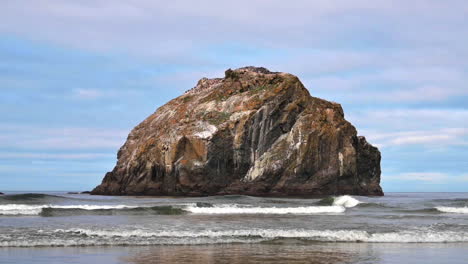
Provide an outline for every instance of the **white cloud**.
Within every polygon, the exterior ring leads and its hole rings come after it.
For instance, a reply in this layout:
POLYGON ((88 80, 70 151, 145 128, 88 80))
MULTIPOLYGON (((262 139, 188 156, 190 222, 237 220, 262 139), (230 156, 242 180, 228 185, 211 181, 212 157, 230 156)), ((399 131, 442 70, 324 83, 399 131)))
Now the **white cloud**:
POLYGON ((74 94, 77 98, 86 99, 95 99, 100 97, 104 95, 102 92, 94 89, 76 89, 75 91, 74 89, 74 94))
POLYGON ((435 172, 410 172, 408 173, 403 173, 395 175, 391 175, 385 176, 385 179, 390 180, 395 180, 414 181, 419 181, 429 183, 437 183, 445 181, 449 178, 449 175, 445 173, 435 172))
POLYGON ((364 111, 358 110, 347 112, 347 119, 359 127, 367 129, 370 128, 378 128, 383 131, 397 131, 432 130, 454 128, 460 127, 465 129, 468 118, 468 110, 464 109, 436 109, 422 108, 418 109, 402 108, 392 108, 390 109, 372 109, 364 111))
MULTIPOLYGON (((225 63, 232 63, 224 53, 220 54, 215 49, 227 43, 237 43, 242 46, 255 47, 273 54, 280 52, 282 56, 266 56, 256 62, 299 75, 311 90, 312 94, 322 94, 327 91, 356 90, 346 94, 346 98, 355 102, 401 102, 406 103, 443 101, 461 95, 468 95, 466 71, 468 58, 468 46, 460 44, 468 42, 468 27, 459 27, 465 21, 468 4, 464 1, 453 0, 448 4, 432 0, 403 1, 365 0, 348 1, 342 0, 296 1, 286 4, 282 1, 254 1, 240 0, 231 5, 217 1, 175 1, 170 2, 145 0, 121 2, 101 0, 90 1, 40 0, 25 4, 25 1, 3 1, 0 5, 0 32, 11 33, 36 40, 49 41, 71 47, 107 53, 111 52, 137 54, 138 58, 147 58, 153 62, 188 65, 192 67, 209 66, 213 72, 225 70, 225 63), (391 85, 391 89, 382 88, 382 84, 391 85), (211 57, 205 54, 213 49, 211 57)), ((103 92, 92 89, 82 89, 74 91, 77 98, 88 99, 103 97, 103 92)), ((163 74, 160 79, 171 79, 170 74, 163 74)))
POLYGON ((69 160, 67 159, 76 160, 85 160, 103 158, 115 157, 115 154, 109 153, 51 153, 45 152, 41 153, 21 152, 0 152, 0 159, 60 159, 69 160))
POLYGON ((376 144, 382 147, 418 145, 428 148, 438 146, 468 146, 468 128, 465 121, 468 120, 468 110, 462 109, 387 109, 389 110, 365 111, 350 112, 346 118, 358 128, 360 134, 365 136, 371 143, 376 144))
POLYGON ((427 183, 431 183, 435 184, 453 182, 464 182, 468 181, 468 174, 455 174, 451 173, 433 172, 408 172, 406 173, 401 173, 393 175, 384 175, 385 180, 394 181, 392 180, 411 181, 417 181, 427 183))
MULTIPOLYGON (((298 75, 310 90, 312 95, 317 95, 356 107, 367 104, 361 112, 345 110, 346 116, 372 143, 383 147, 390 146, 423 145, 429 147, 436 145, 463 146, 467 144, 466 125, 468 114, 467 109, 403 109, 407 105, 422 103, 446 102, 460 96, 467 96, 468 26, 466 28, 467 0, 440 1, 436 0, 391 1, 385 0, 343 0, 291 1, 287 3, 281 0, 262 1, 240 0, 229 3, 222 1, 175 1, 141 0, 124 1, 92 0, 71 1, 67 0, 5 0, 0 2, 0 33, 34 41, 88 51, 124 58, 132 56, 149 67, 157 65, 155 74, 145 78, 145 86, 163 90, 166 83, 170 90, 176 83, 189 83, 193 85, 203 76, 223 72, 228 64, 254 63, 280 71, 286 71, 298 75), (231 44, 265 52, 259 56, 256 51, 246 55, 242 49, 235 51, 228 49, 231 44), (393 104, 394 109, 381 109, 381 102, 393 104)), ((49 128, 46 124, 41 126, 8 127, 0 125, 0 148, 25 150, 33 159, 35 150, 78 150, 88 153, 95 149, 110 149, 113 154, 124 141, 128 131, 86 128, 49 128)), ((115 96, 114 87, 98 87, 84 85, 68 93, 70 97, 82 100, 90 100, 115 96)), ((5 80, 2 86, 22 88, 35 87, 37 80, 5 80)), ((130 78, 128 86, 137 87, 142 80, 130 78)), ((82 69, 82 74, 95 73, 95 68, 82 69)), ((48 154, 50 158, 59 158, 58 154, 48 154)), ((21 154, 3 153, 4 157, 21 154)), ((192 87, 183 85, 181 92, 192 87)), ((41 66, 44 59, 35 59, 41 66)), ((128 98, 120 91, 119 98, 128 98)), ((409 174, 413 177, 431 177, 409 174)))
POLYGON ((102 149, 110 149, 117 150, 124 142, 129 131, 112 129, 86 128, 79 127, 49 128, 41 126, 13 125, 3 124, 0 128, 0 148, 8 149, 39 150, 80 150, 91 149, 95 150, 102 149))
POLYGON ((410 131, 388 132, 365 131, 364 134, 370 142, 377 144, 382 147, 417 145, 421 145, 426 147, 435 146, 447 146, 451 145, 462 146, 468 146, 468 129, 464 128, 452 128, 448 129, 444 129, 423 131, 410 131))
MULTIPOLYGON (((345 94, 345 100, 349 100, 355 102, 365 102, 369 103, 382 102, 402 103, 441 102, 457 96, 468 96, 468 89, 466 89, 466 85, 468 78, 461 69, 449 68, 454 66, 439 67, 419 66, 394 68, 381 62, 385 60, 385 55, 374 54, 375 58, 375 62, 367 65, 365 69, 375 69, 372 71, 368 71, 353 73, 351 72, 362 69, 359 65, 351 66, 348 70, 352 73, 345 76, 329 74, 313 77, 321 71, 307 71, 304 81, 313 94, 315 92, 320 92, 328 94, 345 94)), ((435 65, 440 62, 434 62, 435 65)))
POLYGON ((420 144, 429 144, 433 143, 445 145, 448 144, 460 144, 461 142, 456 142, 456 135, 450 134, 432 134, 433 133, 431 130, 431 134, 417 132, 406 133, 406 135, 401 135, 394 138, 389 142, 397 145, 420 144))
POLYGON ((352 37, 369 38, 366 34, 366 29, 376 32, 386 32, 381 36, 387 39, 390 45, 395 41, 444 44, 456 45, 453 41, 460 38, 466 30, 457 24, 466 18, 467 2, 454 0, 449 3, 431 0, 408 1, 363 0, 349 1, 343 0, 295 1, 286 3, 280 0, 264 1, 240 0, 230 4, 218 1, 160 1, 144 0, 120 2, 103 0, 83 1, 49 0, 19 1, 2 1, 0 31, 24 34, 35 39, 50 40, 55 42, 78 47, 105 50, 111 49, 141 51, 146 55, 152 52, 158 52, 158 48, 177 48, 179 54, 196 44, 211 42, 221 42, 231 37, 235 40, 274 46, 311 47, 314 43, 324 46, 337 45, 347 45, 346 40, 352 37))

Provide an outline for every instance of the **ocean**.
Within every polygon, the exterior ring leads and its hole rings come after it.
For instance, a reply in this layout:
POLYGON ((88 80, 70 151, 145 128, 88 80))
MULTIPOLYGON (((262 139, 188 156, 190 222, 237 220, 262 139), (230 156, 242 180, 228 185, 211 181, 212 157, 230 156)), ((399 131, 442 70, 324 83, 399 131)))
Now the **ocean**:
POLYGON ((313 198, 282 198, 242 196, 238 195, 182 198, 175 197, 96 196, 85 194, 68 194, 64 192, 29 193, 7 192, 0 199, 0 263, 224 263, 468 263, 468 193, 386 193, 385 197, 336 196, 313 198))

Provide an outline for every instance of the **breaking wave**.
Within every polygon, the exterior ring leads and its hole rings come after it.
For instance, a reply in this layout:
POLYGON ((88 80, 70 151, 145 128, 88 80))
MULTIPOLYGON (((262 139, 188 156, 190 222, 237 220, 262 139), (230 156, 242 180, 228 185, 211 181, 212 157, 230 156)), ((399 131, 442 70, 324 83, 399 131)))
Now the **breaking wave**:
POLYGON ((343 213, 346 209, 342 206, 314 206, 292 207, 243 207, 236 204, 228 204, 224 205, 214 205, 210 207, 189 206, 184 209, 191 213, 196 214, 309 214, 332 213, 343 213))
POLYGON ((468 214, 468 207, 436 207, 437 210, 444 213, 453 213, 464 214, 468 214))
POLYGON ((348 195, 342 195, 344 196, 332 197, 327 197, 320 200, 315 204, 325 206, 327 205, 330 206, 340 206, 348 208, 354 207, 361 203, 360 201, 348 195))
POLYGON ((142 214, 146 213, 153 214, 165 214, 170 215, 186 213, 183 209, 170 206, 163 206, 143 207, 123 205, 33 205, 11 204, 6 205, 0 205, 0 215, 14 216, 15 215, 29 215, 52 216, 86 215, 102 215, 125 214, 142 214))
POLYGON ((201 244, 224 243, 253 243, 286 239, 297 239, 307 241, 334 242, 394 243, 445 243, 468 242, 468 232, 437 232, 409 231, 382 233, 370 233, 366 231, 352 230, 304 230, 296 229, 288 230, 266 229, 227 230, 219 231, 208 230, 200 231, 178 231, 126 230, 103 230, 81 229, 59 229, 45 232, 41 230, 31 235, 35 237, 34 242, 24 237, 17 238, 6 235, 0 242, 0 247, 60 246, 81 246, 104 245, 149 245, 172 244, 201 244))
POLYGON ((275 214, 279 215, 286 214, 303 214, 342 213, 346 211, 345 207, 340 205, 326 206, 279 207, 256 207, 238 204, 216 204, 197 202, 199 203, 188 204, 176 206, 147 206, 143 207, 139 206, 119 205, 42 205, 12 204, 0 205, 0 215, 6 216, 37 215, 46 217, 59 216, 84 215, 116 215, 120 214, 124 215, 143 214, 156 214, 173 215, 190 213, 193 214, 275 214))
POLYGON ((82 235, 102 237, 170 237, 187 238, 208 237, 212 238, 225 237, 243 237, 275 239, 288 238, 295 238, 316 241, 349 242, 403 243, 421 243, 454 242, 468 242, 468 233, 452 232, 430 232, 414 231, 381 233, 370 233, 366 231, 354 230, 304 230, 298 229, 288 230, 266 229, 237 230, 215 231, 208 230, 196 232, 192 231, 169 231, 149 232, 146 230, 136 230, 124 232, 120 231, 111 231, 79 229, 73 229, 69 230, 57 230, 54 232, 70 232, 82 235))
POLYGON ((337 206, 342 206, 348 208, 354 207, 362 202, 348 195, 344 195, 344 196, 335 197, 332 205, 337 206))

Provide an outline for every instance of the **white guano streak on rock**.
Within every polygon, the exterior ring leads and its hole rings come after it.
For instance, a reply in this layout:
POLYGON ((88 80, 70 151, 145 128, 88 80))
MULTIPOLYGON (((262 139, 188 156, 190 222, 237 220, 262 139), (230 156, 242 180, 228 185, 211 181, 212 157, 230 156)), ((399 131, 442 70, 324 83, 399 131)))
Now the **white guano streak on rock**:
POLYGON ((209 124, 205 122, 202 122, 200 125, 201 130, 203 130, 203 131, 195 133, 194 136, 203 139, 210 139, 213 135, 213 134, 217 132, 217 130, 218 130, 216 126, 209 124))
POLYGON ((340 151, 338 154, 339 162, 339 166, 340 164, 339 170, 340 176, 342 176, 344 171, 344 166, 343 161, 344 157, 342 153, 340 151))
POLYGON ((245 116, 250 114, 255 111, 250 110, 248 111, 236 112, 231 115, 229 119, 231 120, 229 121, 235 121, 240 119, 245 116))
MULTIPOLYGON (((273 144, 269 151, 264 152, 256 161, 255 159, 254 165, 249 169, 247 173, 242 180, 242 181, 246 182, 255 180, 255 179, 264 174, 265 170, 268 169, 268 171, 274 171, 278 169, 280 165, 285 160, 276 160, 272 159, 271 151, 275 149, 277 145, 282 143, 283 140, 286 140, 288 143, 293 137, 292 132, 289 132, 280 136, 273 144)), ((292 154, 293 150, 288 149, 288 154, 287 158, 289 159, 290 155, 292 154)))
POLYGON ((243 179, 243 181, 252 181, 256 178, 263 174, 264 169, 260 161, 261 160, 256 160, 255 163, 249 170, 243 179))
MULTIPOLYGON (((260 157, 255 161, 253 166, 249 169, 247 173, 242 180, 245 182, 252 181, 263 174, 267 168, 269 169, 276 170, 279 165, 278 163, 284 162, 284 161, 289 159, 294 152, 300 152, 301 145, 307 143, 303 136, 301 132, 300 126, 300 122, 296 122, 296 123, 289 132, 282 135, 274 142, 269 151, 267 151, 260 157), (285 160, 280 160, 272 161, 271 158, 270 152, 276 148, 280 144, 284 143, 285 140, 289 146, 286 151, 287 152, 285 160)), ((301 155, 297 155, 298 163, 301 155)))

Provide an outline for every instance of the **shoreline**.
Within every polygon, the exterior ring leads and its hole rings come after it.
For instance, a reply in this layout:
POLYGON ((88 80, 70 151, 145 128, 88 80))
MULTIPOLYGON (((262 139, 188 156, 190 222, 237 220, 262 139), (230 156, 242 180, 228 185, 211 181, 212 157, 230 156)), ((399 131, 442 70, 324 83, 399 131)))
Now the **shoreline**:
POLYGON ((0 261, 8 263, 59 263, 72 259, 78 264, 85 263, 127 263, 140 264, 163 263, 312 263, 316 264, 361 263, 427 263, 427 258, 431 257, 431 263, 451 263, 458 264, 464 263, 464 253, 468 247, 467 243, 449 244, 406 244, 402 243, 382 244, 352 243, 339 243, 321 242, 304 244, 300 241, 285 241, 281 243, 236 244, 186 245, 132 246, 65 247, 17 248, 0 248, 0 261))

